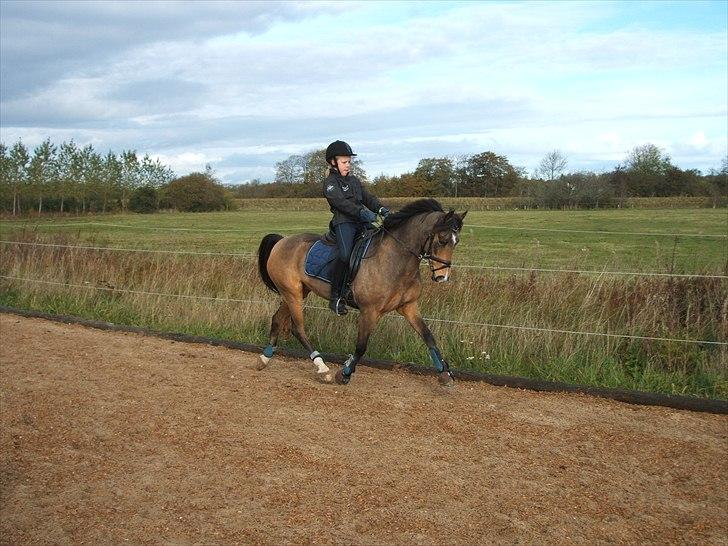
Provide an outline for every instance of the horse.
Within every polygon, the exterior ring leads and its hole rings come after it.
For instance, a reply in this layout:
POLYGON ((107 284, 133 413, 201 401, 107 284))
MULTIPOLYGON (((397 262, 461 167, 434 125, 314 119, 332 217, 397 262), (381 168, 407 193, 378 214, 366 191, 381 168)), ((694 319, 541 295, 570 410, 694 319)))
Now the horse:
POLYGON ((431 332, 421 316, 418 303, 422 290, 420 267, 422 261, 428 261, 432 282, 446 282, 450 278, 453 252, 459 241, 459 236, 467 210, 459 215, 453 210, 445 212, 439 202, 433 199, 421 199, 409 203, 400 210, 387 216, 380 231, 375 234, 371 246, 351 286, 352 295, 359 309, 358 333, 355 351, 334 376, 308 338, 304 326, 303 303, 308 294, 312 292, 325 299, 330 298, 330 284, 320 279, 306 274, 304 264, 308 250, 322 236, 310 234, 301 234, 285 237, 278 234, 268 234, 263 237, 258 250, 258 267, 260 276, 267 288, 281 296, 281 302, 272 317, 268 344, 261 354, 258 369, 263 370, 273 357, 279 337, 290 330, 310 354, 319 380, 326 383, 348 384, 359 361, 365 353, 370 335, 383 315, 395 310, 405 318, 423 340, 428 348, 440 384, 448 387, 454 385, 454 377, 447 362, 443 357, 431 332))

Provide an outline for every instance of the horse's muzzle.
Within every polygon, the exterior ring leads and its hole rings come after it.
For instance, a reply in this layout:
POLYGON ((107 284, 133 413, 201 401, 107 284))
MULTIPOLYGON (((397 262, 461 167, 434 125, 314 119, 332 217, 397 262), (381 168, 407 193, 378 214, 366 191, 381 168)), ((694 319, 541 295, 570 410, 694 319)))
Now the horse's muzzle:
POLYGON ((436 275, 438 276, 433 276, 432 279, 435 282, 447 282, 449 278, 449 275, 436 275))

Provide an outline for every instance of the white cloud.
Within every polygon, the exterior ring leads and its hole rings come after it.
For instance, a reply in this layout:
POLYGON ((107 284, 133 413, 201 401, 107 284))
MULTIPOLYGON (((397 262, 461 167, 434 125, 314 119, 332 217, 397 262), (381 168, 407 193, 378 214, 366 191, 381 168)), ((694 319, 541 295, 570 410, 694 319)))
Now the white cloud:
POLYGON ((223 159, 219 156, 206 154, 208 153, 192 152, 183 152, 176 154, 169 155, 163 154, 158 154, 154 157, 164 164, 170 166, 175 172, 183 174, 188 172, 197 171, 204 171, 207 164, 212 164, 223 159))
MULTIPOLYGON (((423 154, 437 155, 436 147, 468 153, 485 146, 532 167, 549 149, 560 148, 587 162, 620 159, 631 146, 647 140, 672 149, 691 150, 691 161, 715 161, 725 148, 724 132, 726 111, 726 33, 682 30, 655 30, 633 25, 609 31, 598 23, 621 7, 605 3, 467 3, 428 14, 432 5, 355 3, 237 3, 185 4, 151 4, 136 40, 126 31, 140 23, 140 14, 122 4, 51 4, 27 8, 28 30, 46 28, 34 53, 41 58, 37 66, 27 54, 18 54, 29 74, 56 74, 41 69, 52 64, 51 41, 56 40, 64 74, 49 81, 45 75, 23 93, 2 99, 3 135, 63 134, 102 143, 104 148, 132 148, 168 157, 182 170, 233 157, 252 170, 251 162, 260 160, 259 169, 288 155, 323 145, 335 138, 350 138, 361 147, 371 146, 376 168, 395 171, 413 167, 423 154), (411 154, 403 159, 386 152, 385 148, 411 154), (400 14, 408 9, 416 14, 403 19, 400 14), (82 64, 72 62, 81 49, 82 64), (59 23, 63 12, 70 23, 59 23)), ((16 29, 3 37, 11 52, 22 52, 26 39, 16 29)), ((18 72, 20 63, 2 64, 18 72)), ((9 15, 23 11, 17 3, 9 15)))
POLYGON ((703 131, 698 131, 693 134, 688 141, 688 143, 698 149, 703 149, 707 148, 710 144, 709 140, 706 137, 703 131))

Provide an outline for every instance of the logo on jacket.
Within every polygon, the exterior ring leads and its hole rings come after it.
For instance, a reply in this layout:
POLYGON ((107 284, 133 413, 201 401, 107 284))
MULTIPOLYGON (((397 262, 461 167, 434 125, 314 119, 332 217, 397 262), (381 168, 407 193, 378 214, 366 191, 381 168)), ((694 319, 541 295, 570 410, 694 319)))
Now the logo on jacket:
POLYGON ((348 185, 344 185, 343 187, 342 185, 342 190, 345 191, 349 191, 349 187, 348 185))
POLYGON ((329 192, 333 190, 334 188, 335 187, 331 184, 327 186, 326 191, 329 192))

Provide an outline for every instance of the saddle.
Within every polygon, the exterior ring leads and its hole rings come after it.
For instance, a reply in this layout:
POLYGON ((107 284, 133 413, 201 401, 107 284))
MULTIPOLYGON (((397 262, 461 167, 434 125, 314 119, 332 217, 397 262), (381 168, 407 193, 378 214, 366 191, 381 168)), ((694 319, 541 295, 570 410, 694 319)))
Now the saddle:
MULTIPOLYGON (((335 238, 329 231, 313 244, 306 254, 304 269, 306 274, 330 283, 335 262, 338 258, 338 252, 335 238)), ((353 298, 351 287, 362 262, 367 256, 374 236, 378 230, 364 230, 355 240, 349 262, 349 267, 342 296, 346 299, 347 305, 358 308, 353 298)))

